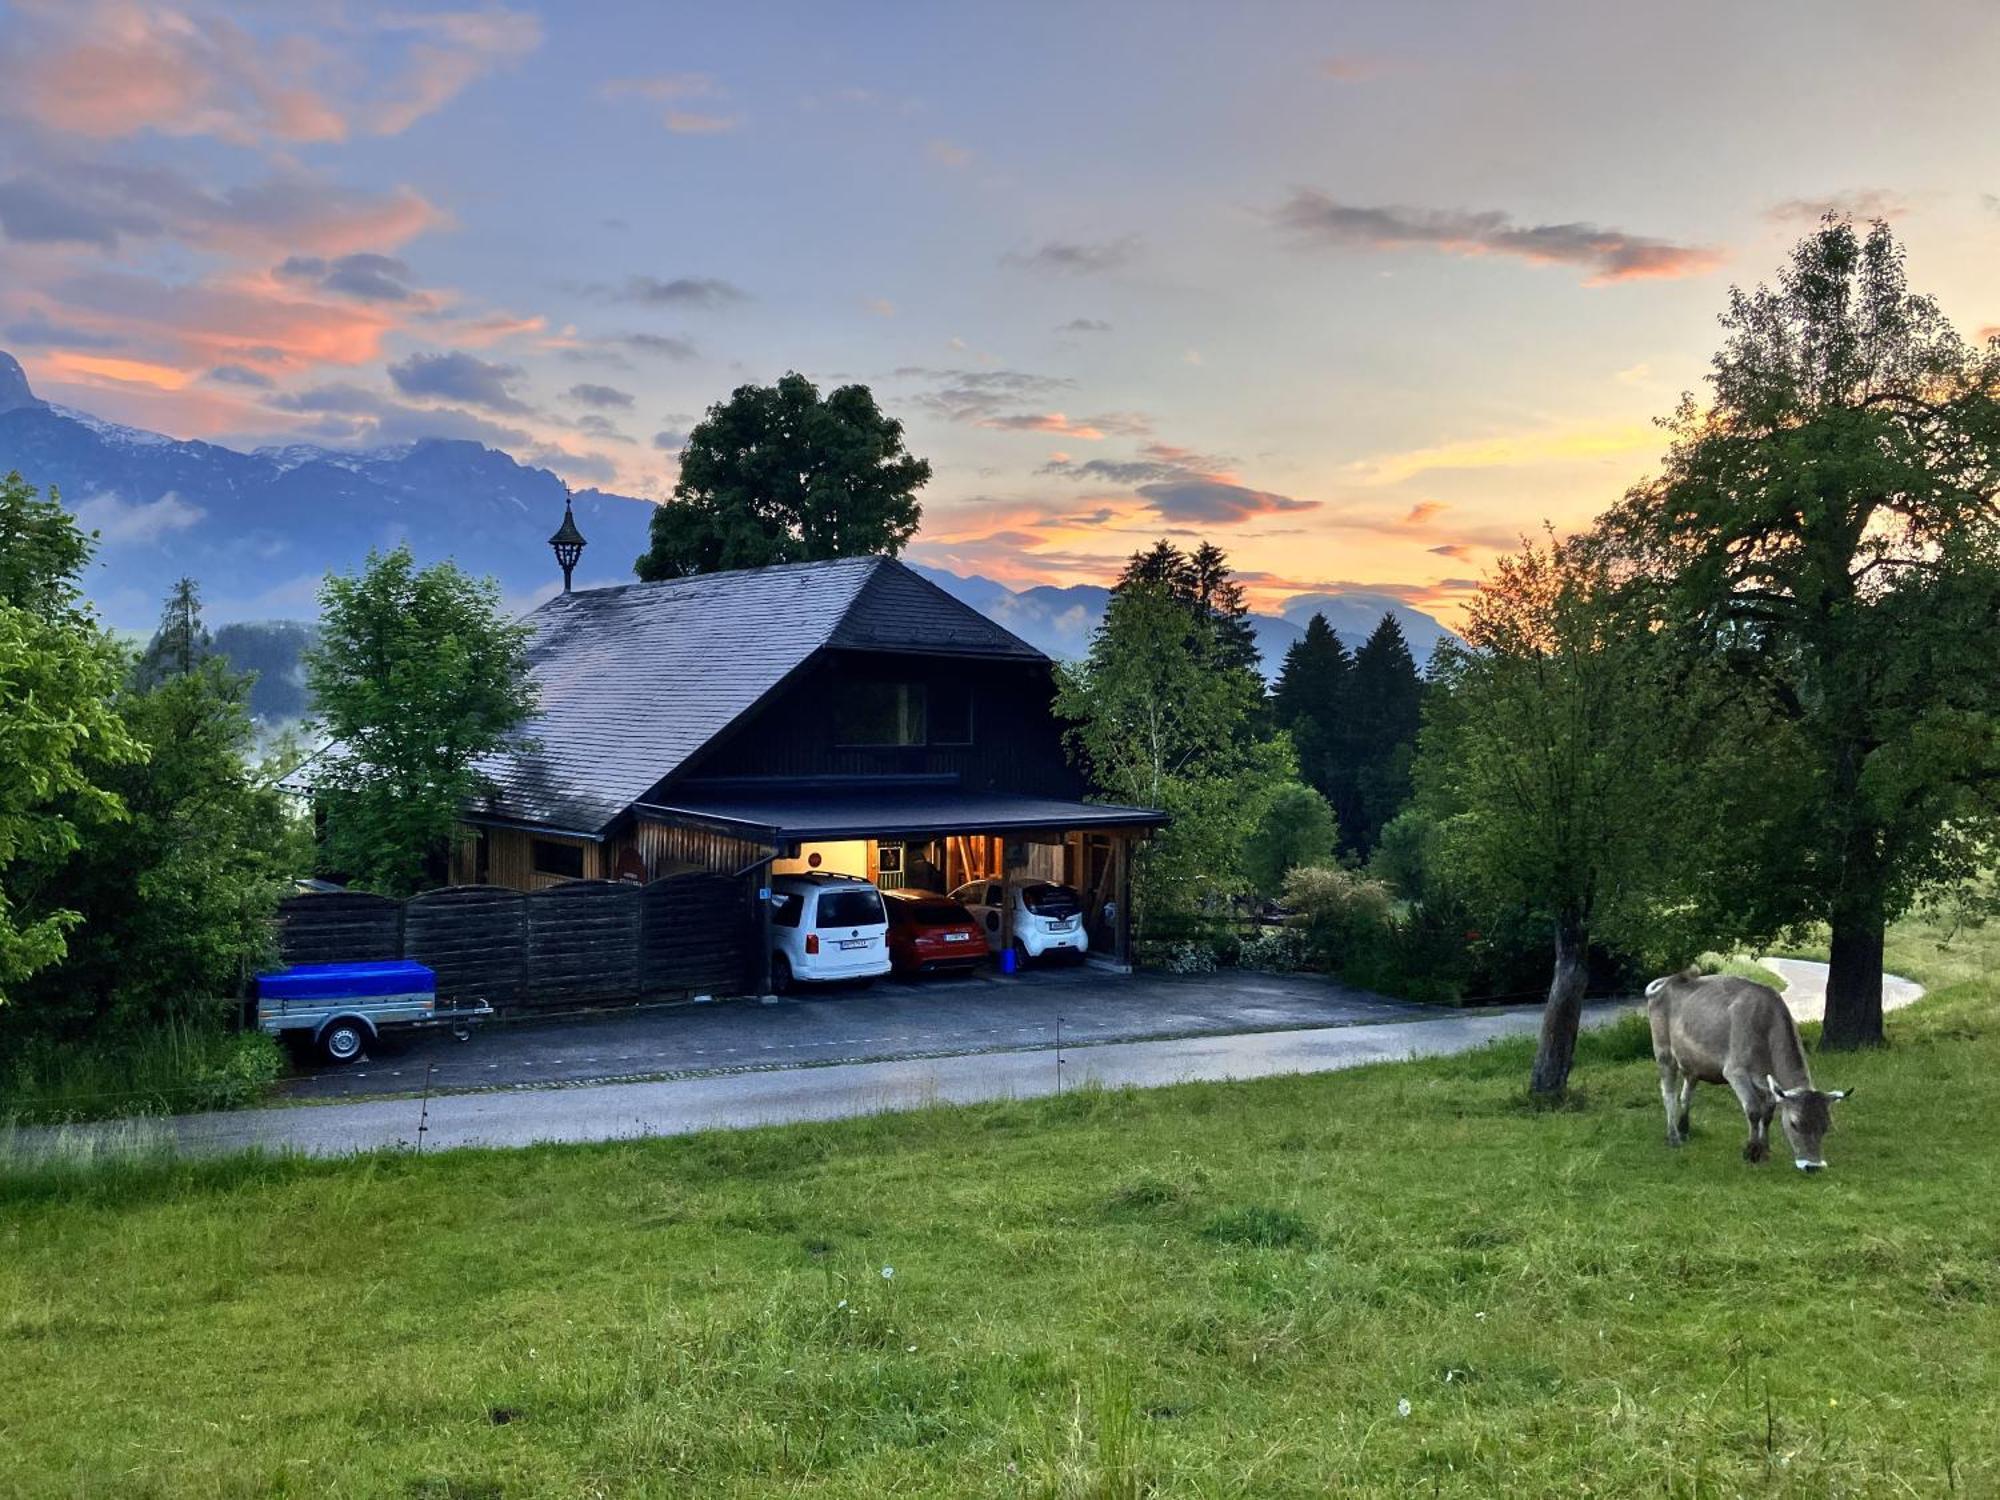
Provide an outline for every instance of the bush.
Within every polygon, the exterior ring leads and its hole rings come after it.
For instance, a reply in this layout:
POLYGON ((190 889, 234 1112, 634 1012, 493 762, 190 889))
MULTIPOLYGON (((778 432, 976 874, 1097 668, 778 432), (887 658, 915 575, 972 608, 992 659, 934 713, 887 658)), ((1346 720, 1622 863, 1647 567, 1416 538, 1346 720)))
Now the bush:
POLYGON ((255 1102, 285 1071, 284 1054, 275 1039, 260 1032, 232 1033, 211 1022, 176 1020, 114 1041, 87 1045, 65 1044, 40 1036, 20 1046, 0 1079, 0 1123, 55 1123, 112 1117, 161 1115, 241 1107, 255 1102))
POLYGON ((1183 940, 1164 945, 1155 965, 1166 973, 1186 975, 1214 973, 1218 967, 1217 953, 1210 944, 1195 940, 1183 940))
POLYGON ((1441 858, 1441 829, 1435 818, 1413 805, 1406 808, 1384 826, 1367 868, 1370 876, 1388 885, 1406 902, 1425 902, 1438 892, 1441 858))
POLYGON ((1287 874, 1296 867, 1332 863, 1338 838, 1334 814, 1325 797, 1311 787, 1296 783, 1284 783, 1273 790, 1243 850, 1244 869, 1253 890, 1264 897, 1277 894, 1287 874))
POLYGON ((1239 943, 1237 961, 1242 968, 1279 973, 1293 972, 1305 966, 1307 955, 1307 933, 1299 927, 1272 927, 1259 930, 1255 935, 1239 943))
POLYGON ((1357 873, 1332 866, 1312 866, 1293 870, 1284 881, 1284 901, 1297 915, 1298 926, 1305 932, 1306 949, 1315 964, 1328 972, 1345 974, 1349 968, 1378 953, 1391 933, 1392 900, 1386 886, 1357 873))

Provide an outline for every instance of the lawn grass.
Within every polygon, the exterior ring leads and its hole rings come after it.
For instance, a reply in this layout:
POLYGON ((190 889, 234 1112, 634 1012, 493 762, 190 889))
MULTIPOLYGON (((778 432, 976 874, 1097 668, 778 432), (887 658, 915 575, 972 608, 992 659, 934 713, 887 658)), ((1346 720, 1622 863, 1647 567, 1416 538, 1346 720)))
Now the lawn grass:
POLYGON ((0 1178, 0 1494, 498 1496, 1775 1495, 2000 1494, 2000 1164, 1987 1139, 2000 1104, 2000 1032, 1990 960, 1900 932, 1891 964, 1942 989, 1890 1019, 1891 1050, 1818 1061, 1822 1083, 1855 1086, 1819 1177, 1740 1161, 1741 1117, 1720 1089, 1697 1095, 1693 1143, 1669 1152, 1643 1029, 1636 1020, 1584 1040, 1572 1108, 1529 1109, 1524 1046, 1327 1076, 1063 1098, 662 1141, 328 1163, 257 1160, 20 1170, 0 1178))

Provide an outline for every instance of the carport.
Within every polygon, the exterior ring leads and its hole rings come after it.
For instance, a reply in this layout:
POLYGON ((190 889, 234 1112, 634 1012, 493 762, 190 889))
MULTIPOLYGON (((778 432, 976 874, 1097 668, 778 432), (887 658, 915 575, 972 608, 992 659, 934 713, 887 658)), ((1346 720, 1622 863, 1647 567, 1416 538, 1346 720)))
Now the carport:
MULTIPOLYGON (((883 885, 950 890, 977 879, 1041 878, 1073 886, 1082 897, 1092 952, 1124 969, 1131 965, 1131 881, 1133 848, 1167 818, 1158 810, 963 788, 953 776, 911 776, 886 786, 879 777, 833 778, 811 784, 716 780, 684 783, 672 803, 635 803, 635 842, 642 844, 708 837, 726 841, 738 866, 757 864, 778 873, 817 869, 860 876, 883 885)), ((1002 949, 1012 944, 1011 902, 1003 904, 1002 949)), ((760 925, 769 926, 769 902, 758 902, 760 925)), ((768 963, 767 931, 759 948, 768 963)))

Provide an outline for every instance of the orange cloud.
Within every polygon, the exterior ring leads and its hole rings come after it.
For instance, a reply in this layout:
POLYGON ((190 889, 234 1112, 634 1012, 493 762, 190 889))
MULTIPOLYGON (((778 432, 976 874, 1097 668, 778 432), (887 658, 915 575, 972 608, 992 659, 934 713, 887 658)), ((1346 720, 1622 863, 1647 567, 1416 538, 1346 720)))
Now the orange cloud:
POLYGON ((50 352, 44 362, 57 379, 88 379, 96 377, 119 382, 143 385, 166 391, 180 390, 195 378, 195 372, 168 365, 143 360, 59 350, 50 352))
POLYGON ((1420 527, 1426 524, 1434 517, 1448 508, 1442 502, 1432 501, 1421 501, 1412 506, 1404 518, 1402 525, 1413 527, 1420 527))
POLYGON ((1541 464, 1575 462, 1657 450, 1660 439, 1656 428, 1635 424, 1609 427, 1544 430, 1453 442, 1374 458, 1350 466, 1358 481, 1367 484, 1395 484, 1430 471, 1524 467, 1541 464))

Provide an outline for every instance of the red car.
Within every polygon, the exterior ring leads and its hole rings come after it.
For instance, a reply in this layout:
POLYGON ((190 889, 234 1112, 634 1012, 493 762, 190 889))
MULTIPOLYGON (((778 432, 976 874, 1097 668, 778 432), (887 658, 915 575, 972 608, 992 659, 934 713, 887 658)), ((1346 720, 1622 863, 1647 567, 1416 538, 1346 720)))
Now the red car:
POLYGON ((961 904, 940 893, 919 890, 893 889, 881 891, 889 914, 888 943, 893 972, 904 977, 950 970, 967 970, 984 963, 989 957, 984 935, 974 918, 961 904))

